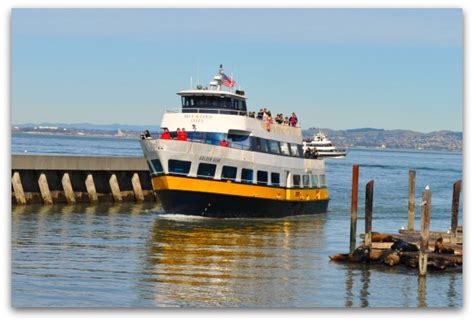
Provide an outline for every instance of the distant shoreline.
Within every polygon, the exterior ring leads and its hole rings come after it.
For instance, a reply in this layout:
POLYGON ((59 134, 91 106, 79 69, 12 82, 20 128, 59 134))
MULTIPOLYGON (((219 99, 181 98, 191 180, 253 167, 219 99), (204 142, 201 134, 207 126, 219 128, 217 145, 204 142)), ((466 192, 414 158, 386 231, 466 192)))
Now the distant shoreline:
MULTIPOLYGON (((139 133, 136 137, 132 136, 119 136, 108 134, 86 134, 82 135, 61 133, 35 132, 12 132, 12 136, 18 135, 23 136, 35 136, 56 137, 79 138, 77 139, 83 138, 87 139, 91 138, 96 139, 105 139, 128 140, 135 140, 139 141, 139 133)), ((440 153, 438 152, 449 153, 462 154, 464 150, 437 149, 421 149, 399 148, 392 148, 390 147, 386 148, 367 146, 351 146, 349 147, 342 147, 348 150, 371 150, 391 152, 400 152, 405 151, 410 153, 415 152, 423 153, 424 152, 428 153, 433 152, 440 153)))

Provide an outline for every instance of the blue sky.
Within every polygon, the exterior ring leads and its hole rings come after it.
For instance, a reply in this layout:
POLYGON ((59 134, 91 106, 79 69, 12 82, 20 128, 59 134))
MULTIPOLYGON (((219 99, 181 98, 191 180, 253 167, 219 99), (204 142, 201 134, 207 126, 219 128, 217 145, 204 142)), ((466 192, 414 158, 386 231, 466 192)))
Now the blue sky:
POLYGON ((233 74, 237 82, 247 93, 250 110, 267 107, 275 113, 297 113, 304 128, 313 126, 336 129, 371 127, 390 129, 407 129, 425 132, 443 129, 461 131, 463 107, 463 12, 459 9, 179 9, 13 9, 12 15, 12 120, 14 124, 36 122, 159 124, 164 109, 180 106, 176 91, 189 88, 190 77, 206 84, 217 71, 218 64, 224 64, 227 74, 233 74))

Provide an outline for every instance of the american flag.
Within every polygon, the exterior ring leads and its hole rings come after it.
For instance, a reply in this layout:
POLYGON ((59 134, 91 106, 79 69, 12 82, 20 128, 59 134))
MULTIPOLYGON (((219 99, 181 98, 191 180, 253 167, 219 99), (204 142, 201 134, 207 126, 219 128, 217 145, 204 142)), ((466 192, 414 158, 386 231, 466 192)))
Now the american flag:
POLYGON ((227 76, 228 75, 223 74, 222 77, 222 84, 227 87, 231 87, 230 88, 234 87, 236 83, 232 78, 227 76))

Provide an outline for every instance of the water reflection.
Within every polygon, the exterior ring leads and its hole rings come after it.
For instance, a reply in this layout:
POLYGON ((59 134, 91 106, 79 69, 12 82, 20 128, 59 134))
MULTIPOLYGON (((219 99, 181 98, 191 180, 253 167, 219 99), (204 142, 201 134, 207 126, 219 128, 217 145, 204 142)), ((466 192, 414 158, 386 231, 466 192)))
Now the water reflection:
POLYGON ((328 257, 347 246, 347 217, 333 213, 326 215, 271 220, 219 219, 166 215, 154 204, 110 204, 93 205, 13 206, 12 227, 12 302, 16 306, 159 306, 292 307, 458 307, 462 305, 462 274, 436 273, 430 271, 425 280, 418 279, 418 271, 377 265, 352 264, 348 265, 329 262, 328 257))
POLYGON ((313 251, 321 242, 324 232, 325 216, 317 217, 277 220, 232 220, 210 219, 175 219, 159 218, 154 223, 148 248, 149 252, 145 275, 149 276, 142 283, 154 282, 155 286, 155 298, 157 304, 172 302, 182 305, 212 305, 291 306, 291 300, 296 298, 296 284, 303 282, 308 277, 317 274, 318 268, 314 266, 318 255, 313 251), (308 272, 308 276, 301 275, 301 271, 308 272))
POLYGON ((426 276, 419 276, 418 279, 418 291, 417 293, 418 307, 422 308, 426 308, 427 307, 426 298, 426 276))

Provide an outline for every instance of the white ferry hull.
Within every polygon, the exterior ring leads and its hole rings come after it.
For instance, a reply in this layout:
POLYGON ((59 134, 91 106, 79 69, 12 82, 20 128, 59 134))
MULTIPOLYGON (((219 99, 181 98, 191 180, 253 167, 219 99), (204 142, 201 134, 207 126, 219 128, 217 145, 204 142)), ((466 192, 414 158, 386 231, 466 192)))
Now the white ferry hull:
POLYGON ((282 171, 282 164, 277 164, 277 160, 284 164, 284 169, 312 168, 320 175, 324 175, 324 161, 272 155, 194 142, 155 139, 157 140, 141 140, 143 150, 149 165, 158 159, 163 166, 162 171, 158 173, 150 166, 153 188, 159 199, 163 208, 166 213, 214 217, 240 217, 271 218, 325 213, 328 209, 329 193, 326 186, 316 187, 286 187, 286 180, 277 186, 266 184, 242 182, 239 177, 234 180, 227 180, 214 177, 203 178, 196 175, 197 165, 201 162, 212 162, 217 164, 218 174, 223 164, 243 168, 260 168, 275 172, 282 171), (192 163, 189 173, 185 175, 170 172, 167 165, 169 159, 187 160, 192 163))

